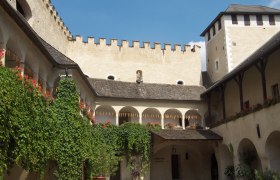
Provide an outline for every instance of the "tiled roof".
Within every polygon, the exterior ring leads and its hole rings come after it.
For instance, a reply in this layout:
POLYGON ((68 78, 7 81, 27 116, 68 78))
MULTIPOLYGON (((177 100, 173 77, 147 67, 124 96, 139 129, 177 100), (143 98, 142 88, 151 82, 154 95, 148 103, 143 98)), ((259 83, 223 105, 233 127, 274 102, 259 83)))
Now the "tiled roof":
POLYGON ((41 38, 39 38, 42 44, 52 57, 58 64, 65 65, 74 65, 78 66, 77 65, 74 61, 69 58, 53 47, 41 38))
POLYGON ((223 15, 232 14, 250 14, 252 15, 257 14, 261 14, 266 15, 271 14, 280 15, 280 10, 264 6, 243 5, 233 4, 232 4, 224 11, 219 13, 216 17, 207 27, 201 34, 200 36, 204 36, 209 30, 209 29, 213 27, 214 23, 216 23, 223 15))
POLYGON ((246 5, 233 4, 231 5, 227 8, 225 12, 232 13, 244 13, 242 12, 251 13, 260 13, 264 14, 269 13, 280 13, 280 10, 278 9, 276 9, 264 6, 246 5))
POLYGON ((159 84, 137 83, 117 81, 98 79, 89 79, 90 82, 93 88, 99 97, 119 98, 140 99, 166 100, 180 100, 197 101, 201 101, 200 94, 206 90, 203 86, 187 86, 179 85, 159 84))
POLYGON ((173 130, 165 129, 167 130, 153 131, 152 130, 152 134, 159 136, 164 139, 167 140, 222 140, 222 137, 216 134, 210 130, 197 130, 193 129, 179 130, 173 130))

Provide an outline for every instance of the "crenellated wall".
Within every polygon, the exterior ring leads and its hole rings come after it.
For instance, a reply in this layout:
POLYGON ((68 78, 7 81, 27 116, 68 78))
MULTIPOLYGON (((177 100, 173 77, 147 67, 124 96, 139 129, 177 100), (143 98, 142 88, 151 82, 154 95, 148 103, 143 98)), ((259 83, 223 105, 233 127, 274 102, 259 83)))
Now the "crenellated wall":
POLYGON ((82 69, 89 77, 106 79, 110 76, 114 76, 116 80, 132 82, 136 82, 136 70, 142 70, 144 82, 149 83, 175 84, 179 81, 183 81, 184 85, 200 85, 201 64, 199 46, 192 46, 186 45, 182 46, 177 44, 166 44, 134 41, 130 42, 126 40, 120 41, 116 39, 105 40, 105 38, 95 39, 92 36, 84 40, 81 36, 73 37, 53 6, 50 0, 24 0, 30 15, 26 20, 36 32, 41 37, 55 48, 72 59, 77 62, 82 69))
POLYGON ((173 46, 170 44, 165 44, 145 42, 141 43, 138 41, 132 41, 132 43, 126 40, 119 41, 115 39, 106 40, 105 38, 95 39, 91 37, 84 39, 80 36, 76 36, 70 43, 67 53, 68 56, 79 64, 85 74, 91 77, 105 79, 110 75, 114 76, 116 80, 132 82, 136 81, 136 70, 142 70, 144 83, 153 83, 176 84, 179 79, 187 85, 200 85, 200 76, 201 70, 200 53, 199 51, 200 47, 196 45, 192 47, 188 45, 183 46, 176 44, 173 46))

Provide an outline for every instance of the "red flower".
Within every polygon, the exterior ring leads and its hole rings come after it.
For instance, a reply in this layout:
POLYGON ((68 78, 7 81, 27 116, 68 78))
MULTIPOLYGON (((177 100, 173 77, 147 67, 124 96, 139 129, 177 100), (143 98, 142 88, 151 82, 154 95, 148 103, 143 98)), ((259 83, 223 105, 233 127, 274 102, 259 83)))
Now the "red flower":
POLYGON ((3 57, 5 53, 4 54, 4 50, 1 49, 0 52, 0 58, 2 58, 3 57))

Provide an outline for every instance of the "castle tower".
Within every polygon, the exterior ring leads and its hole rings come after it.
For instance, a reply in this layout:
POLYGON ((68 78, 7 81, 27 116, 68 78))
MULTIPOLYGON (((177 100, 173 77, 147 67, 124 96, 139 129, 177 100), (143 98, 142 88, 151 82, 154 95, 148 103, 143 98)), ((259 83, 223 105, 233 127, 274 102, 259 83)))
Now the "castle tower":
POLYGON ((202 33, 201 36, 205 38, 207 59, 207 70, 213 82, 220 80, 225 75, 236 67, 268 40, 280 30, 280 10, 262 6, 230 5, 225 11, 218 14, 218 15, 202 33))

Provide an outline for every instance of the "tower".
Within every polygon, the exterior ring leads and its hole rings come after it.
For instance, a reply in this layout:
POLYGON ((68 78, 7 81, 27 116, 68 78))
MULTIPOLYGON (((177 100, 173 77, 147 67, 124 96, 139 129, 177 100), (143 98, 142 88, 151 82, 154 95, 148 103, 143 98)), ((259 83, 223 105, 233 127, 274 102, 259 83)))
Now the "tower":
POLYGON ((268 40, 279 31, 280 23, 280 10, 262 6, 230 5, 225 11, 218 14, 218 15, 202 33, 201 36, 205 38, 207 59, 207 70, 213 82, 220 80, 225 75, 236 67, 268 40))

